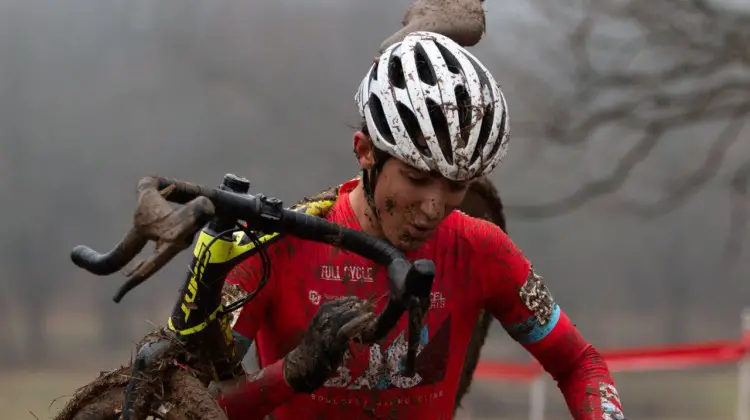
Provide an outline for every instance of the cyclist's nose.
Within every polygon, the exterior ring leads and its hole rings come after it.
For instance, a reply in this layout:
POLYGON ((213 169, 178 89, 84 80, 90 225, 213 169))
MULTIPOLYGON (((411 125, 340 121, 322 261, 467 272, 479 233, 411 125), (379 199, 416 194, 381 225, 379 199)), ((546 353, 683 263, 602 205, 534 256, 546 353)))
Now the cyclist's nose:
POLYGON ((442 219, 445 207, 445 200, 437 194, 428 197, 422 201, 420 208, 421 211, 427 220, 428 223, 431 224, 442 219))

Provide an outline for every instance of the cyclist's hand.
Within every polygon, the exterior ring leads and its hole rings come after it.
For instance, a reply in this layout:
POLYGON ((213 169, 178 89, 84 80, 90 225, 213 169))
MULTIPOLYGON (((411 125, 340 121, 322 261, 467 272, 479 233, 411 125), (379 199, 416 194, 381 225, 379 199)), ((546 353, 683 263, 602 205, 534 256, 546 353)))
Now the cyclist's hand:
POLYGON ((369 302, 363 301, 356 297, 345 297, 335 300, 326 302, 321 306, 311 322, 300 344, 285 357, 283 368, 285 378, 289 384, 296 392, 309 393, 320 387, 338 367, 342 361, 350 340, 358 338, 372 323, 376 317, 369 302))

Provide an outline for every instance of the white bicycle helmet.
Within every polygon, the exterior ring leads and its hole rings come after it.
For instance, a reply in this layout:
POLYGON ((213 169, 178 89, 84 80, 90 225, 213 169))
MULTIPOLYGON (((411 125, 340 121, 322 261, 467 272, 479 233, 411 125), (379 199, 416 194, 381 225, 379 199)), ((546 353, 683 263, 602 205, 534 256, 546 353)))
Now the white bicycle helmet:
POLYGON ((482 63, 464 48, 445 36, 430 32, 413 32, 397 43, 387 48, 373 65, 359 87, 355 100, 374 144, 377 148, 420 170, 429 171, 437 170, 446 178, 457 181, 466 180, 488 173, 498 164, 507 152, 509 133, 506 101, 495 79, 482 63))

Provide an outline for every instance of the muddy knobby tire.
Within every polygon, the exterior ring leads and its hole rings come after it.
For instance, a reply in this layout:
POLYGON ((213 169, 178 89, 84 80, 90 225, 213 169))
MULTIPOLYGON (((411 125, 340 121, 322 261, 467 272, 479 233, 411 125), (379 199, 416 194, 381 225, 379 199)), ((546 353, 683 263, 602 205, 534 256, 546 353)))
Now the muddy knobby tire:
MULTIPOLYGON (((79 389, 54 420, 119 420, 128 379, 131 371, 131 367, 124 367, 117 370, 103 375, 91 383, 79 389)), ((165 420, 227 420, 226 416, 201 381, 185 370, 175 368, 170 370, 168 379, 164 385, 164 395, 154 397, 161 401, 170 410, 162 416, 165 420)), ((146 417, 138 416, 132 420, 144 420, 146 417)))

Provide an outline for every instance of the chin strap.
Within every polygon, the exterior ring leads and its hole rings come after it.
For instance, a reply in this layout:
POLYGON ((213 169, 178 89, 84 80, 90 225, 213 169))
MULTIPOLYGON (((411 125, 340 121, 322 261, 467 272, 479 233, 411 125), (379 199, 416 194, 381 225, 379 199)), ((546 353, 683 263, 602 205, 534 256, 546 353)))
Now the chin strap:
POLYGON ((387 153, 378 149, 374 149, 374 158, 375 162, 372 168, 368 169, 363 169, 362 174, 362 181, 366 200, 376 219, 379 221, 380 219, 378 211, 375 205, 374 193, 378 178, 383 167, 386 162, 390 157, 387 153))

